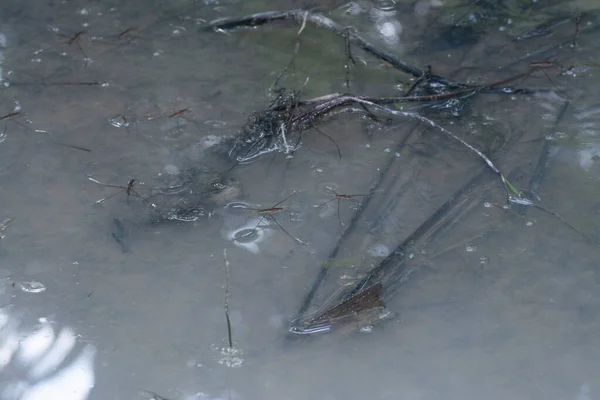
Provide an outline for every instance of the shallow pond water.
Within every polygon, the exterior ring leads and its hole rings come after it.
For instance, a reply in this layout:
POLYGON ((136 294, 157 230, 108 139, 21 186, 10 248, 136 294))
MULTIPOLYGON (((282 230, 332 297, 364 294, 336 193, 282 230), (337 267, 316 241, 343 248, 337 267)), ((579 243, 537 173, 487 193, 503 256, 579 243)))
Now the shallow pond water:
POLYGON ((599 211, 600 141, 598 9, 594 1, 483 2, 453 1, 320 2, 278 1, 37 2, 7 0, 0 5, 0 279, 0 399, 144 399, 156 393, 167 399, 558 399, 586 400, 600 397, 599 211), (274 98, 273 83, 291 59, 299 36, 300 48, 282 82, 306 98, 346 92, 371 96, 402 96, 417 80, 355 48, 346 88, 344 39, 309 24, 298 37, 298 25, 281 23, 227 32, 203 31, 207 21, 257 12, 308 7, 326 8, 325 15, 410 64, 457 81, 480 85, 522 75, 509 86, 532 89, 538 93, 482 93, 435 108, 411 104, 402 109, 423 115, 482 150, 513 184, 543 208, 507 205, 507 186, 478 156, 442 132, 408 117, 376 122, 359 113, 336 116, 303 133, 301 145, 293 154, 271 153, 239 166, 227 153, 251 114, 267 108, 274 98), (384 288, 385 318, 313 337, 288 333, 319 273, 325 277, 303 315, 319 309, 342 287, 350 287, 404 242, 406 280, 384 288), (435 233, 406 240, 452 198, 461 203, 457 211, 437 223, 435 233), (229 346, 225 309, 227 303, 233 348, 229 346), (335 199, 335 193, 357 196, 335 199))

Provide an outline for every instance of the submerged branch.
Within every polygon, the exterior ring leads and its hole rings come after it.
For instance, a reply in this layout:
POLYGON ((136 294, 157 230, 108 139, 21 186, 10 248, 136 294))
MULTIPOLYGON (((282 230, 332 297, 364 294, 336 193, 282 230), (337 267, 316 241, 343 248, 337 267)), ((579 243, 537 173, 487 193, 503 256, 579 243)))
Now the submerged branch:
MULTIPOLYGON (((299 24, 310 23, 318 27, 327 29, 344 38, 351 44, 360 48, 366 52, 402 71, 418 78, 425 75, 426 71, 411 65, 397 58, 389 52, 379 49, 355 33, 340 25, 331 19, 319 14, 300 9, 295 10, 263 12, 235 18, 224 18, 213 21, 206 26, 205 29, 222 30, 229 30, 241 27, 255 27, 272 21, 283 20, 290 20, 299 24)), ((431 75, 430 79, 448 85, 463 87, 468 87, 469 85, 462 84, 436 75, 431 75)))

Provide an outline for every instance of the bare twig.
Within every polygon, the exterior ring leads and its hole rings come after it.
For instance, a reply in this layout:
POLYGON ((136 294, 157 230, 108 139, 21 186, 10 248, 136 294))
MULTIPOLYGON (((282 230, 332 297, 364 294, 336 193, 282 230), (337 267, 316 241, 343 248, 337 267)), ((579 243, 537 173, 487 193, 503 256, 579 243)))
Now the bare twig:
POLYGON ((301 26, 299 30, 296 35, 296 41, 294 50, 293 54, 290 59, 290 60, 286 66, 278 75, 271 88, 276 90, 279 86, 279 83, 284 74, 285 74, 294 63, 300 47, 300 36, 304 30, 306 26, 306 19, 308 15, 308 11, 306 11, 302 20, 301 26))
POLYGON ((229 271, 229 262, 227 256, 227 250, 224 248, 225 273, 225 295, 224 306, 227 328, 229 349, 233 348, 232 331, 229 313, 229 298, 230 294, 229 271))
MULTIPOLYGON (((321 28, 327 29, 347 40, 347 46, 351 44, 357 47, 397 69, 418 78, 426 76, 428 83, 441 84, 449 88, 460 89, 470 89, 481 90, 481 87, 455 81, 438 75, 430 74, 425 70, 413 66, 397 58, 392 54, 376 47, 357 34, 321 14, 315 13, 300 9, 295 10, 263 12, 235 18, 223 18, 210 22, 204 29, 223 31, 243 27, 254 27, 278 20, 290 20, 303 25, 310 23, 321 28)), ((521 89, 513 90, 495 89, 495 85, 487 89, 495 93, 514 94, 529 94, 539 92, 535 90, 521 89)))

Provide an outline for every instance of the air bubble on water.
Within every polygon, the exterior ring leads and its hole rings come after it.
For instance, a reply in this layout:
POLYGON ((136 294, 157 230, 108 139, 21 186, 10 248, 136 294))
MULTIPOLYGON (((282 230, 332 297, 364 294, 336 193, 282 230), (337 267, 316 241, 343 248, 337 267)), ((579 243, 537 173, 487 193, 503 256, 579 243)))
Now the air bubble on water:
POLYGON ((300 212, 290 211, 289 214, 289 218, 291 222, 301 222, 304 220, 303 216, 300 212))
POLYGON ((157 51, 153 52, 153 56, 156 57, 158 57, 162 55, 163 53, 163 51, 161 50, 155 50, 157 51))
POLYGON ((366 251, 372 256, 377 257, 384 257, 388 256, 391 252, 388 246, 387 246, 383 244, 376 244, 372 246, 366 251))
POLYGON ((211 126, 215 128, 218 128, 226 126, 227 123, 225 121, 215 120, 208 120, 204 122, 205 124, 211 126))
POLYGON ((589 400, 591 399, 590 394, 591 391, 589 386, 586 384, 582 384, 579 389, 579 391, 576 400, 589 400))
POLYGON ((244 353, 241 350, 234 347, 225 347, 220 349, 220 353, 222 357, 218 360, 219 364, 224 365, 231 368, 236 368, 241 367, 244 361, 240 356, 244 353))
POLYGON ((284 322, 285 320, 283 316, 281 315, 272 315, 268 317, 268 322, 270 326, 277 329, 281 329, 285 324, 284 322))
POLYGON ((465 247, 465 250, 468 252, 475 252, 477 250, 476 246, 473 246, 469 245, 465 247))
POLYGON ((79 10, 76 12, 80 15, 87 15, 89 14, 89 10, 85 8, 83 8, 79 10))
POLYGON ((131 124, 127 120, 125 116, 121 115, 116 116, 108 119, 108 122, 113 126, 117 128, 127 127, 131 124))
POLYGON ((200 140, 200 145, 201 147, 206 149, 214 146, 218 144, 222 141, 222 138, 218 136, 213 135, 209 135, 200 140))
POLYGON ((533 226, 534 224, 534 222, 532 221, 528 221, 526 224, 526 226, 533 226))
POLYGON ((263 223, 269 223, 266 221, 262 220, 260 226, 256 226, 259 222, 260 218, 253 218, 244 225, 236 229, 226 232, 225 237, 235 245, 257 255, 260 251, 258 244, 262 242, 267 236, 270 230, 263 228, 263 223))
POLYGON ((173 29, 172 34, 174 36, 178 36, 182 34, 184 32, 186 32, 186 28, 182 26, 178 26, 173 29))
POLYGON ((533 203, 530 199, 523 197, 519 197, 510 195, 509 198, 509 202, 527 206, 531 206, 534 204, 533 203))
POLYGON ((21 290, 25 292, 32 293, 39 293, 43 292, 47 289, 46 288, 41 282, 35 281, 25 281, 27 282, 22 282, 20 285, 21 290))
POLYGON ((176 175, 179 173, 179 169, 174 165, 170 164, 166 164, 164 168, 165 172, 170 175, 176 175))

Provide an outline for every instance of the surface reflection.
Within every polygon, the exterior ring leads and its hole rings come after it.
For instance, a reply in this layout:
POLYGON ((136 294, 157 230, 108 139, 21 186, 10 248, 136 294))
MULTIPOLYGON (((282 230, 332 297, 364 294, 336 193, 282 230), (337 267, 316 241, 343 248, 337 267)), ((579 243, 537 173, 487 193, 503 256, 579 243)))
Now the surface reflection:
POLYGON ((88 344, 81 348, 77 344, 77 335, 70 327, 57 328, 45 318, 39 318, 39 324, 32 330, 22 329, 19 321, 6 310, 0 310, 0 373, 4 381, 0 393, 0 400, 46 400, 50 399, 79 400, 86 400, 95 383, 94 362, 96 351, 95 346, 88 344))

